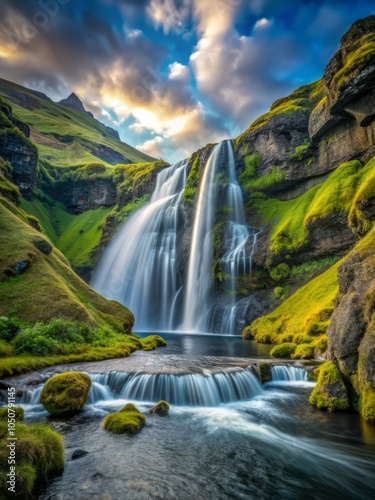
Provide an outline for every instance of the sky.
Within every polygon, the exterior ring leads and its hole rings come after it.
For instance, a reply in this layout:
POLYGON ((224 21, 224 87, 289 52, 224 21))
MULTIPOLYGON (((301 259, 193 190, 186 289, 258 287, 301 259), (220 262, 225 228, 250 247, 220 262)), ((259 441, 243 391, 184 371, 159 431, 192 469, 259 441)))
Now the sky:
POLYGON ((57 101, 75 92, 98 120, 119 130, 122 140, 155 157, 175 161, 186 157, 203 145, 238 135, 270 107, 275 100, 288 94, 298 87, 321 77, 330 58, 339 47, 340 38, 355 20, 375 13, 374 0, 347 1, 327 0, 306 1, 272 0, 0 0, 0 77, 42 91, 57 101))

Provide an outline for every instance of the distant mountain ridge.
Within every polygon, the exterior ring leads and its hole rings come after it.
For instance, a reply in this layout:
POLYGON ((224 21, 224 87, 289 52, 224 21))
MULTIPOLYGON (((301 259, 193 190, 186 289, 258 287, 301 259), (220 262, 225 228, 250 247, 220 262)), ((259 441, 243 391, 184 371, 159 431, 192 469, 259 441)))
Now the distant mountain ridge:
POLYGON ((90 163, 100 161, 107 165, 138 163, 154 161, 155 159, 120 140, 118 132, 97 120, 91 112, 87 111, 79 97, 73 93, 67 98, 57 103, 41 92, 29 89, 15 83, 0 79, 0 96, 9 101, 12 106, 15 116, 30 126, 30 137, 32 141, 38 148, 39 158, 55 165, 65 167, 80 166, 90 163))

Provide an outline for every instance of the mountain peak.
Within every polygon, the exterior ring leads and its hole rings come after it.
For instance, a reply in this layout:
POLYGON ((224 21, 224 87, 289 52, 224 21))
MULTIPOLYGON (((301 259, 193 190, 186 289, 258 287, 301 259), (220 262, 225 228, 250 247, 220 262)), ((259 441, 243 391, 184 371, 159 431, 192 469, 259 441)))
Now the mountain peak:
POLYGON ((75 109, 78 111, 85 113, 92 117, 94 117, 92 113, 86 110, 80 98, 73 92, 68 96, 68 97, 60 101, 59 104, 65 106, 75 109))

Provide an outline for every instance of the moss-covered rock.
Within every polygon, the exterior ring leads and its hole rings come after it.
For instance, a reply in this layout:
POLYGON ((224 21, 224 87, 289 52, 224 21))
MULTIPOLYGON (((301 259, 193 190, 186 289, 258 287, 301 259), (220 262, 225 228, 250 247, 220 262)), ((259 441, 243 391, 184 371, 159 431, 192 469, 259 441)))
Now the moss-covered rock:
POLYGON ((314 357, 315 349, 314 345, 310 344, 302 344, 298 345, 293 355, 292 356, 293 359, 313 359, 314 357))
POLYGON ((143 339, 140 339, 141 344, 144 351, 149 351, 154 350, 158 347, 162 347, 167 345, 167 342, 161 337, 157 335, 151 335, 143 339))
MULTIPOLYGON (((17 436, 16 449, 15 484, 16 498, 28 498, 35 493, 35 488, 54 474, 62 470, 64 466, 64 451, 62 437, 55 431, 45 424, 39 424, 28 426, 24 424, 16 423, 15 430, 15 435, 17 436)), ((0 468, 4 471, 9 469, 10 465, 8 462, 9 453, 7 447, 8 442, 7 437, 7 423, 0 421, 0 468)), ((7 491, 9 485, 6 482, 8 478, 4 473, 0 478, 0 487, 2 492, 7 491)))
POLYGON ((146 423, 146 419, 144 415, 132 404, 128 404, 116 413, 109 414, 103 421, 103 428, 109 432, 116 434, 134 434, 140 431, 146 423))
POLYGON ((259 374, 261 383, 271 382, 272 378, 272 374, 271 367, 270 363, 265 362, 261 363, 257 366, 257 367, 259 374))
POLYGON ((330 411, 345 410, 349 407, 349 401, 346 387, 339 370, 333 362, 328 361, 316 369, 314 373, 318 372, 318 377, 317 384, 310 396, 309 401, 310 403, 320 409, 325 409, 330 411))
POLYGON ((66 416, 75 414, 81 411, 86 402, 91 385, 91 380, 88 375, 78 372, 68 372, 53 376, 48 380, 44 386, 41 394, 40 401, 46 410, 53 416, 66 416))
POLYGON ((24 419, 24 409, 21 407, 17 407, 11 408, 5 407, 0 409, 0 422, 4 422, 2 421, 8 422, 9 419, 13 419, 17 422, 23 421, 24 419))
POLYGON ((294 353, 295 353, 297 346, 296 344, 289 342, 287 342, 276 346, 271 350, 270 354, 272 357, 279 358, 291 358, 294 353))
POLYGON ((156 405, 151 409, 148 411, 151 413, 155 413, 161 416, 165 416, 168 415, 170 407, 170 406, 166 401, 162 400, 160 401, 159 401, 157 405, 156 405))

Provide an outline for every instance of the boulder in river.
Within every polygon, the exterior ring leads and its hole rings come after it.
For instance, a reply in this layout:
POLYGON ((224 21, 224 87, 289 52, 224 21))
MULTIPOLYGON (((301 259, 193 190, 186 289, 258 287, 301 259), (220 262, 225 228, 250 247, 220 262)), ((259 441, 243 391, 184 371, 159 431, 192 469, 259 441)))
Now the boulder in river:
POLYGON ((170 407, 170 406, 166 401, 160 400, 153 408, 148 411, 151 413, 156 413, 157 415, 164 416, 168 415, 170 407))
POLYGON ((53 416, 68 416, 73 415, 81 411, 86 402, 91 385, 91 380, 89 376, 83 373, 72 371, 56 375, 49 379, 44 386, 41 394, 40 401, 46 410, 53 416))
POLYGON ((103 428, 109 432, 116 434, 134 434, 140 431, 146 423, 146 419, 144 415, 132 404, 128 404, 116 413, 109 414, 104 420, 103 424, 103 428))

